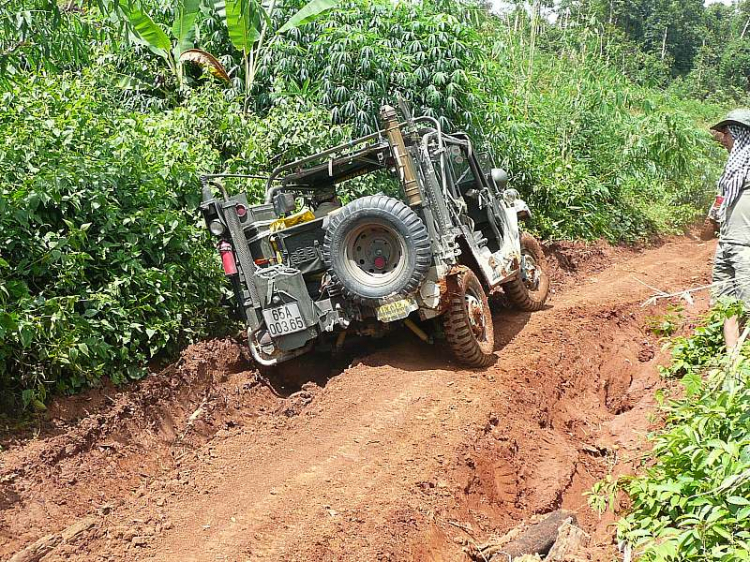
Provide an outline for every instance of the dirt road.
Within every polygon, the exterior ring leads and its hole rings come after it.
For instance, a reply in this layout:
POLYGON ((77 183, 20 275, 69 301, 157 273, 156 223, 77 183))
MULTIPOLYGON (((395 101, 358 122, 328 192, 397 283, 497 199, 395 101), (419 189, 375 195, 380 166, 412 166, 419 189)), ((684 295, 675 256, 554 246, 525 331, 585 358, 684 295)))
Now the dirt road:
MULTIPOLYGON (((361 351, 345 370, 312 358, 290 367, 272 382, 281 397, 259 382, 236 342, 211 342, 190 347, 179 363, 125 392, 108 388, 56 402, 38 435, 5 434, 0 460, 0 558, 5 560, 37 540, 92 515, 91 527, 50 550, 42 560, 279 561, 464 561, 463 546, 512 527, 523 518, 562 506, 575 510, 597 546, 589 555, 597 560, 612 548, 611 516, 601 521, 588 509, 583 493, 606 473, 628 471, 648 429, 660 356, 658 340, 644 328, 650 316, 663 313, 666 304, 644 309, 640 304, 653 292, 641 282, 669 291, 703 283, 707 279, 713 246, 684 237, 644 251, 614 250, 601 246, 562 248, 553 252, 559 284, 547 310, 531 315, 499 311, 495 316, 498 362, 485 371, 462 370, 440 347, 428 347, 406 331, 361 351)), ((706 307, 705 295, 684 312, 687 325, 706 307)))

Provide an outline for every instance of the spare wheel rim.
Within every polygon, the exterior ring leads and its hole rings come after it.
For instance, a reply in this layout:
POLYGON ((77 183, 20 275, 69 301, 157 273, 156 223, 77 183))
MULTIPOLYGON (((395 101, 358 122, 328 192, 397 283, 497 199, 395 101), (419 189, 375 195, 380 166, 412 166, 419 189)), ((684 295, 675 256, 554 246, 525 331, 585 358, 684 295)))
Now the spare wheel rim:
POLYGON ((349 276, 358 282, 373 287, 383 287, 390 284, 401 276, 407 267, 407 250, 404 238, 390 225, 378 222, 370 222, 354 229, 345 236, 344 245, 343 266, 349 276))

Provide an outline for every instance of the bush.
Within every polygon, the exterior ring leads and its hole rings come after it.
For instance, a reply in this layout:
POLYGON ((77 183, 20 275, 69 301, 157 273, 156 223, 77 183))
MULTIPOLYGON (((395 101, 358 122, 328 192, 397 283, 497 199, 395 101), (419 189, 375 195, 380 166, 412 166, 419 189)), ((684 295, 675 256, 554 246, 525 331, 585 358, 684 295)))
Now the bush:
POLYGON ((40 406, 50 392, 73 391, 97 382, 105 374, 117 382, 142 376, 148 360, 172 355, 189 342, 230 327, 221 301, 224 281, 215 252, 195 210, 200 200, 199 174, 221 170, 225 163, 231 171, 256 173, 268 168, 275 153, 291 159, 313 146, 337 141, 343 134, 321 110, 295 111, 280 107, 262 120, 244 114, 218 92, 194 92, 181 107, 163 114, 136 114, 117 107, 95 76, 81 78, 61 77, 20 82, 2 96, 0 128, 11 133, 0 138, 0 240, 0 392, 4 408, 14 407, 19 393, 23 404, 40 406))
POLYGON ((667 410, 667 429, 656 438, 651 457, 656 462, 640 477, 636 477, 625 486, 633 502, 632 511, 619 525, 619 537, 632 545, 642 562, 696 561, 709 562, 750 560, 750 457, 747 452, 750 441, 750 390, 747 385, 750 378, 750 364, 745 360, 735 367, 726 366, 714 372, 706 383, 698 379, 686 381, 687 396, 670 404, 667 410))
POLYGON ((642 475, 615 481, 610 479, 595 486, 590 499, 592 505, 602 510, 615 499, 618 487, 628 493, 632 503, 629 513, 617 524, 620 543, 630 548, 634 557, 644 562, 724 562, 750 559, 750 385, 750 345, 746 343, 740 356, 728 355, 723 346, 722 325, 727 317, 741 313, 743 307, 738 302, 720 302, 693 336, 676 338, 673 342, 673 363, 664 373, 671 376, 682 376, 684 395, 665 404, 662 396, 660 400, 666 417, 665 428, 653 435, 654 447, 644 460, 646 467, 642 475))

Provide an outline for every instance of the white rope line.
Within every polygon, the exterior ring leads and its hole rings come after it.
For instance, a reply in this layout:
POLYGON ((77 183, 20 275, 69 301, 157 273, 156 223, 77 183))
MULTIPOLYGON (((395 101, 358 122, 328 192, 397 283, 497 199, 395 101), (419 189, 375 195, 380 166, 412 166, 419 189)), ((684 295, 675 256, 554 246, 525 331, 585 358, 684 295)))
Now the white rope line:
POLYGON ((693 305, 694 301, 692 297, 692 293, 700 292, 705 290, 723 288, 731 285, 739 281, 750 281, 750 275, 739 276, 732 279, 728 279, 721 281, 713 282, 707 285, 686 289, 672 293, 667 292, 652 286, 632 275, 631 275, 636 281, 655 292, 652 296, 643 303, 642 307, 650 306, 663 299, 680 298, 685 300, 688 304, 693 305))

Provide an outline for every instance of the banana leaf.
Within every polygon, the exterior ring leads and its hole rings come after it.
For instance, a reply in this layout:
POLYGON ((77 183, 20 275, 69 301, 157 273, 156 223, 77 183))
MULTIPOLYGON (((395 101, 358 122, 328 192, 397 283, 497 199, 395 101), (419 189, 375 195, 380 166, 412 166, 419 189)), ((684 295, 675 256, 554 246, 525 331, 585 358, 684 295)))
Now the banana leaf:
POLYGON ((293 28, 299 27, 305 24, 313 21, 323 13, 335 7, 339 4, 340 0, 312 0, 297 12, 279 29, 277 33, 283 33, 293 28))

